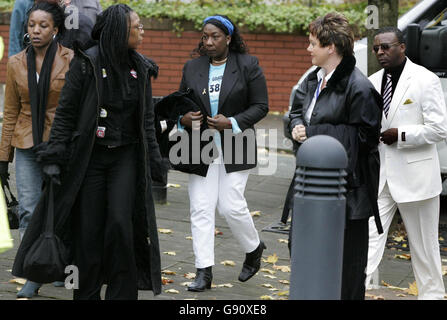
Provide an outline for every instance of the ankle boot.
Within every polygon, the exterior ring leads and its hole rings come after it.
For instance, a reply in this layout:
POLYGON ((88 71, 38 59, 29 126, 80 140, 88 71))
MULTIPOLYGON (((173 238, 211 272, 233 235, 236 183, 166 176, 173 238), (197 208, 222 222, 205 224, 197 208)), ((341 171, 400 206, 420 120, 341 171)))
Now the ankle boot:
POLYGON ((31 281, 27 280, 25 284, 22 288, 17 294, 17 298, 31 298, 36 295, 38 294, 38 290, 40 289, 41 285, 42 284, 31 281))
POLYGON ((246 256, 245 260, 243 264, 243 267, 238 279, 239 281, 244 282, 248 280, 255 274, 259 271, 261 263, 261 259, 263 251, 266 247, 263 241, 262 242, 261 240, 259 245, 255 250, 251 252, 246 254, 246 256))
POLYGON ((188 291, 198 292, 202 292, 206 289, 211 289, 212 277, 213 279, 212 272, 212 266, 205 268, 198 268, 196 274, 195 281, 188 286, 188 291))

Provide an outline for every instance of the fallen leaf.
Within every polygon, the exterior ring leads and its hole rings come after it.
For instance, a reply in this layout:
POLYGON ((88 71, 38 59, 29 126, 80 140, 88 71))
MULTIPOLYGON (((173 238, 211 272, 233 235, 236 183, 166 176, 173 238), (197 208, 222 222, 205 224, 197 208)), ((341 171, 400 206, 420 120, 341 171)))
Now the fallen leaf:
POLYGON ((188 286, 193 282, 184 282, 179 285, 183 286, 188 286))
POLYGON ((442 268, 442 274, 443 276, 447 274, 447 266, 443 265, 442 268))
POLYGON ((226 284, 220 284, 216 286, 219 288, 231 288, 234 286, 230 283, 224 283, 226 284))
POLYGON ((260 271, 261 272, 272 274, 272 275, 276 273, 275 271, 265 268, 261 268, 260 271))
POLYGON ((274 264, 278 261, 278 257, 275 252, 274 254, 267 257, 267 259, 261 259, 264 261, 262 262, 274 264))
POLYGON ((288 239, 278 239, 279 244, 280 243, 284 243, 288 244, 289 243, 288 239))
POLYGON ((409 287, 406 291, 407 293, 411 295, 416 296, 418 295, 418 289, 416 283, 417 282, 412 282, 414 283, 409 283, 409 287))
POLYGON ((405 248, 407 247, 407 244, 404 243, 403 245, 402 243, 402 247, 405 248))
POLYGON ((168 183, 167 185, 168 189, 170 187, 175 188, 179 188, 182 186, 179 184, 168 183))
POLYGON ((393 286, 389 284, 382 280, 381 283, 384 286, 390 289, 396 290, 405 291, 408 289, 406 288, 402 288, 393 286))
POLYGON ((279 291, 279 289, 275 288, 271 288, 268 290, 274 292, 275 291, 279 291))
POLYGON ((188 279, 195 279, 196 275, 196 273, 191 273, 193 272, 184 274, 184 277, 188 279))
POLYGON ((264 295, 259 298, 262 300, 273 300, 275 299, 271 296, 268 295, 264 295))
POLYGON ((215 229, 215 236, 219 235, 223 235, 223 232, 222 232, 216 228, 215 229))
POLYGON ((278 266, 274 265, 273 268, 273 269, 282 271, 283 272, 291 272, 291 270, 289 266, 278 266))
POLYGON ((253 211, 251 212, 250 213, 252 217, 257 217, 261 216, 261 211, 253 211))
POLYGON ((22 278, 14 278, 8 281, 10 283, 14 283, 18 284, 23 285, 25 284, 27 280, 22 278))
POLYGON ((290 285, 290 281, 288 280, 279 280, 279 282, 286 285, 290 285))
POLYGON ((379 296, 367 293, 365 293, 365 297, 366 297, 376 300, 385 300, 383 296, 379 295, 379 296))
POLYGON ((400 297, 408 297, 404 294, 398 294, 395 296, 400 297))
POLYGON ((393 240, 397 242, 401 242, 404 241, 404 237, 402 236, 396 236, 398 237, 394 237, 393 240))
POLYGON ((172 230, 171 229, 167 229, 159 228, 159 232, 163 234, 172 234, 172 230))
POLYGON ((176 256, 176 252, 172 251, 166 251, 162 253, 164 253, 164 254, 172 256, 176 256))
POLYGON ((278 277, 271 275, 264 275, 264 277, 271 279, 275 279, 278 277))
POLYGON ((11 273, 12 271, 12 269, 9 269, 5 271, 11 273))
POLYGON ((223 261, 220 263, 226 266, 234 266, 236 265, 234 261, 228 260, 224 260, 226 261, 223 261))
POLYGON ((281 296, 289 296, 289 291, 283 291, 276 293, 276 295, 281 296))
POLYGON ((271 284, 267 283, 263 284, 260 286, 267 288, 273 288, 273 286, 271 284))
POLYGON ((167 275, 176 275, 176 272, 175 271, 167 270, 162 270, 161 273, 167 275))
POLYGON ((179 294, 179 291, 174 289, 169 289, 164 291, 166 292, 164 293, 179 294))
POLYGON ((411 255, 409 254, 397 254, 399 255, 395 255, 394 258, 396 258, 406 260, 411 260, 411 255))
POLYGON ((162 284, 165 285, 171 283, 175 282, 173 280, 166 277, 162 277, 162 284))
POLYGON ((439 241, 444 241, 444 238, 443 237, 439 237, 439 241))
POLYGON ((187 240, 191 240, 194 238, 192 236, 188 236, 184 238, 187 240))

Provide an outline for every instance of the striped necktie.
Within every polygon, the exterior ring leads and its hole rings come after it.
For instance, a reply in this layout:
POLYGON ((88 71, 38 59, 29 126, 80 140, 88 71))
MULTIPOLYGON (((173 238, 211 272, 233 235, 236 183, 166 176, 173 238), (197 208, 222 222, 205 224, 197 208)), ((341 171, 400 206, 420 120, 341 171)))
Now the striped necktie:
POLYGON ((391 75, 389 72, 387 75, 386 84, 382 95, 383 101, 383 110, 386 118, 388 115, 390 105, 392 98, 392 86, 391 75))

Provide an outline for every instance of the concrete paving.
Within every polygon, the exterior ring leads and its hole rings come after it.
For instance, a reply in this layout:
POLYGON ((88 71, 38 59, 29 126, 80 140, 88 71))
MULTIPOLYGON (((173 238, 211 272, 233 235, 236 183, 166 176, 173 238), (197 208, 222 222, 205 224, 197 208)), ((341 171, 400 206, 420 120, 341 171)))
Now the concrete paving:
MULTIPOLYGON (((213 288, 202 293, 194 293, 186 290, 186 283, 192 281, 188 277, 195 272, 189 217, 189 203, 187 189, 188 175, 175 171, 170 171, 167 204, 156 204, 156 211, 159 234, 162 267, 165 284, 160 295, 154 297, 151 291, 139 291, 139 300, 182 300, 186 299, 207 300, 253 300, 270 299, 277 300, 288 299, 290 272, 290 261, 286 234, 262 231, 270 226, 278 224, 280 220, 285 197, 294 169, 294 158, 288 150, 279 150, 278 164, 281 170, 270 176, 250 175, 245 193, 249 208, 254 215, 253 219, 262 239, 268 247, 264 252, 261 270, 249 281, 242 283, 237 280, 245 256, 223 218, 216 214, 215 260, 213 288)), ((396 258, 400 251, 387 249, 380 267, 379 288, 367 291, 366 300, 413 300, 417 297, 402 289, 409 288, 414 279, 410 261, 396 258)), ((19 242, 17 230, 13 230, 14 248, 0 255, 0 300, 15 300, 17 292, 22 285, 20 279, 14 279, 10 272, 19 242)), ((51 283, 41 287, 39 294, 32 300, 72 300, 72 291, 64 288, 56 288, 51 283)), ((270 115, 257 127, 278 130, 277 138, 282 141, 282 116, 270 115)), ((440 218, 445 223, 445 213, 440 218)), ((443 264, 447 266, 447 260, 443 260, 443 264)), ((102 293, 104 298, 104 287, 102 293)))

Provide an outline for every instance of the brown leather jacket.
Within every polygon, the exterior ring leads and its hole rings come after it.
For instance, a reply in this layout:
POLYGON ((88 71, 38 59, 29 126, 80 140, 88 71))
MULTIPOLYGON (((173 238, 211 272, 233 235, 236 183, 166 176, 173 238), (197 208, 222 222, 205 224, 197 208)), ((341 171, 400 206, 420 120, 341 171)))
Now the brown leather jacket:
MULTIPOLYGON (((14 155, 14 147, 24 149, 33 147, 31 111, 27 76, 27 64, 26 49, 9 58, 7 66, 7 75, 5 95, 2 134, 0 145, 0 161, 8 161, 12 162, 14 155)), ((72 50, 64 47, 59 44, 52 68, 48 101, 46 109, 46 116, 43 137, 43 142, 48 140, 58 101, 61 90, 65 82, 65 73, 68 71, 70 62, 74 54, 72 50)))

